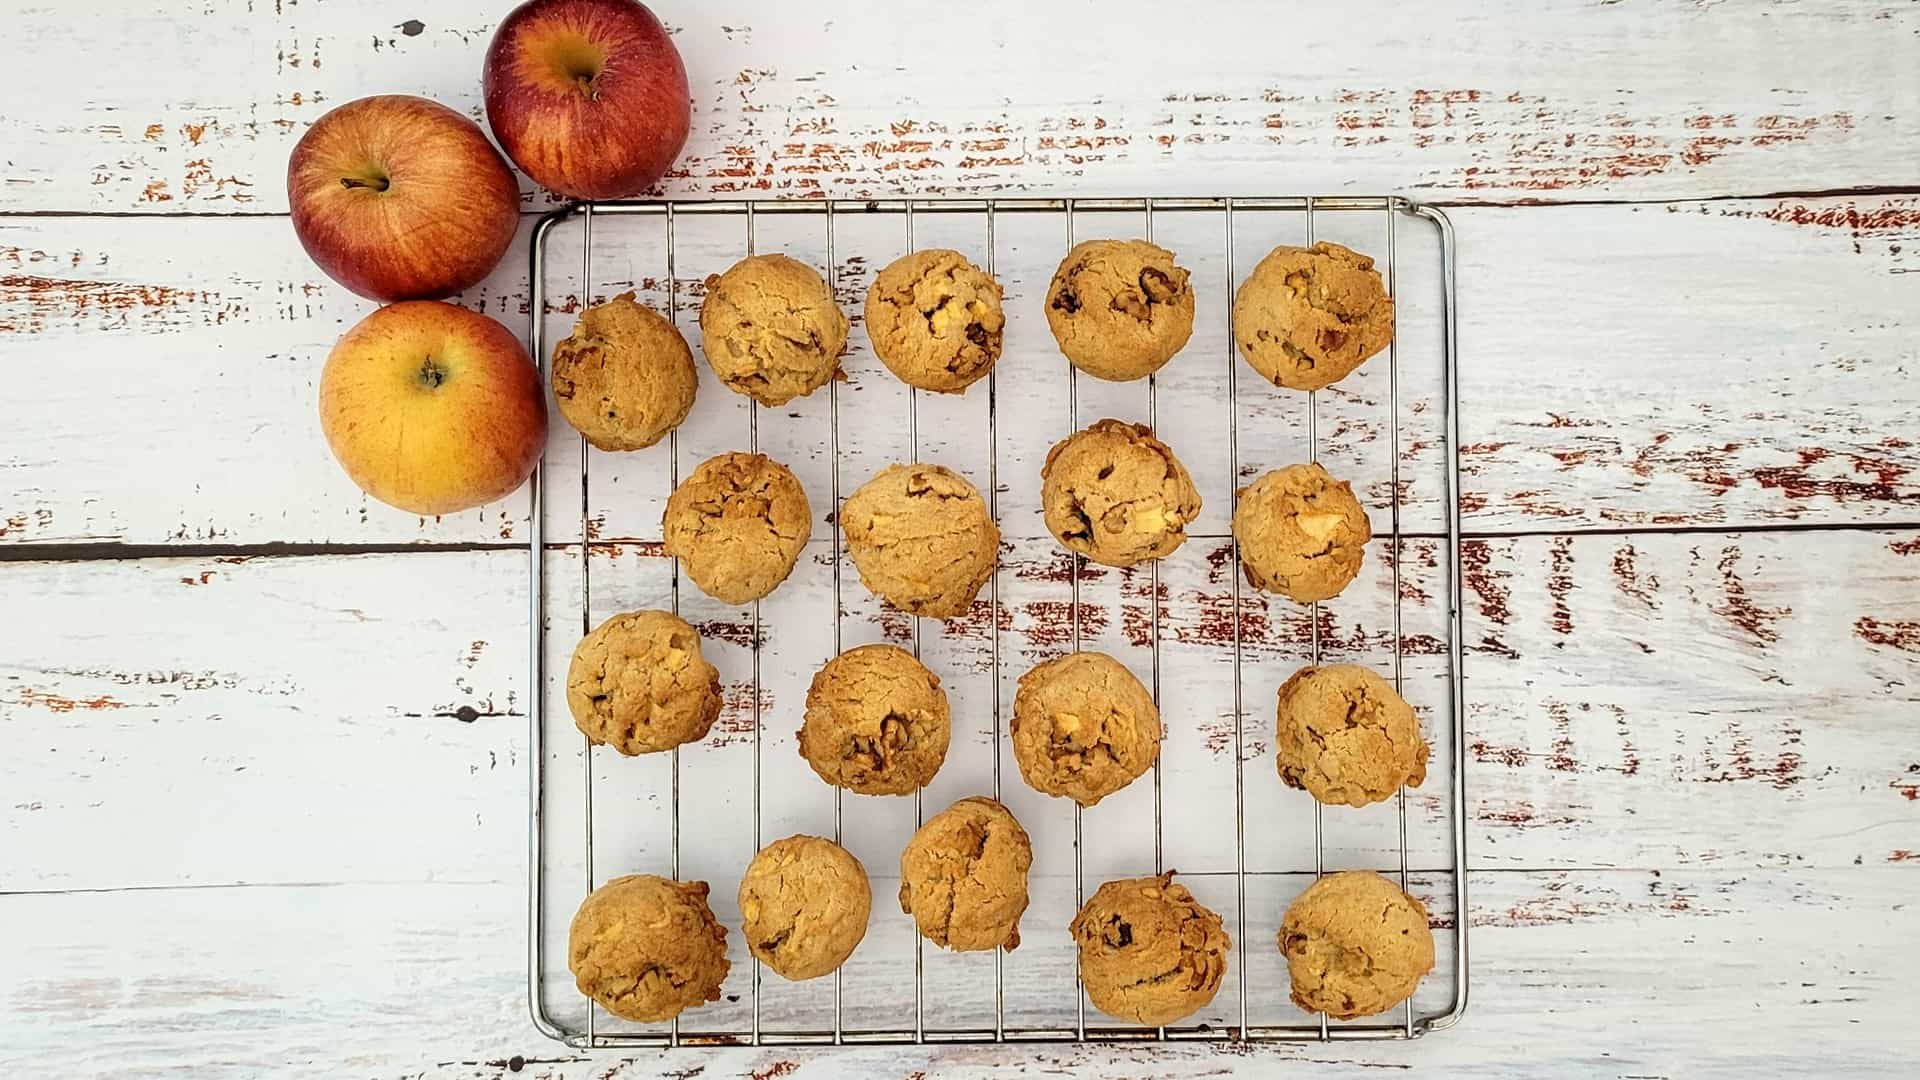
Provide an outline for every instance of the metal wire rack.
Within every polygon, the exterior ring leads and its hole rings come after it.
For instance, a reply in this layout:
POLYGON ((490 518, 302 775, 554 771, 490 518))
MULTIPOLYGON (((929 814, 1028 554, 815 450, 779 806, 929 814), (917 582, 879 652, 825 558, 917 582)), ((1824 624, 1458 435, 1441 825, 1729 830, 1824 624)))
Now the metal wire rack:
MULTIPOLYGON (((759 962, 752 961, 750 1023, 740 1029, 694 1030, 676 1021, 660 1031, 605 1030, 590 1002, 582 1026, 557 1020, 549 1009, 548 888, 550 884, 547 810, 549 740, 573 734, 564 715, 548 731, 546 463, 532 480, 529 736, 529 996, 533 1022, 547 1036, 581 1048, 735 1044, 810 1045, 1084 1041, 1267 1041, 1411 1039, 1455 1024, 1466 1008, 1469 982, 1466 885, 1457 358, 1454 245, 1451 225, 1439 210, 1398 197, 1304 196, 1281 198, 911 199, 706 202, 618 202, 570 205, 541 217, 532 233, 530 349, 544 375, 551 345, 543 323, 548 310, 549 241, 562 221, 579 221, 583 306, 592 287, 595 219, 647 219, 658 232, 669 318, 682 313, 676 232, 683 217, 717 215, 741 220, 741 255, 757 253, 760 220, 773 215, 816 217, 823 233, 828 281, 837 291, 836 226, 852 216, 898 218, 907 250, 914 250, 916 218, 966 214, 982 229, 986 271, 995 273, 996 223, 1010 215, 1055 215, 1064 225, 1062 254, 1080 238, 1078 219, 1093 213, 1134 213, 1148 241, 1165 215, 1210 215, 1223 221, 1226 297, 1235 290, 1235 223, 1250 214, 1298 214, 1311 245, 1317 215, 1372 214, 1385 220, 1387 290, 1396 293, 1396 240, 1405 221, 1437 230, 1441 423, 1444 456, 1442 557, 1445 576, 1445 695, 1433 727, 1448 734, 1445 849, 1451 863, 1451 1001, 1444 1007, 1418 1012, 1409 1000, 1397 1020, 1331 1024, 1325 1014, 1298 1023, 1264 1024, 1250 1022, 1247 950, 1247 750, 1241 577, 1230 571, 1234 786, 1235 971, 1221 994, 1237 996, 1237 1023, 1150 1028, 1088 1022, 1085 994, 1078 994, 1072 1022, 1029 1027, 1007 1022, 1003 952, 993 954, 994 1016, 992 1026, 940 1027, 927 1025, 923 942, 915 935, 912 1025, 848 1026, 840 971, 832 979, 832 1023, 817 1030, 763 1030, 759 962)), ((1403 683, 1402 587, 1401 347, 1398 326, 1386 358, 1389 451, 1392 679, 1397 690, 1403 683)), ((842 649, 841 389, 837 381, 828 385, 834 653, 842 649)), ((991 632, 992 795, 1002 795, 1001 576, 997 568, 987 588, 991 632)), ((751 608, 753 843, 762 843, 761 605, 751 608)), ((1232 348, 1231 305, 1227 303, 1225 364, 1227 461, 1234 491, 1242 478, 1239 358, 1232 348)), ((987 500, 996 523, 1000 520, 999 378, 990 373, 986 380, 987 500)), ((1161 567, 1150 564, 1150 688, 1157 704, 1162 692, 1161 567)), ((681 750, 671 753, 667 850, 669 874, 681 871, 681 750)), ((586 891, 599 881, 594 872, 593 754, 586 752, 581 797, 586 891)), ((1164 869, 1163 784, 1158 762, 1152 772, 1154 870, 1164 869)), ((1399 884, 1409 883, 1408 793, 1403 788, 1396 798, 1399 884)), ((587 507, 582 497, 581 631, 591 629, 587 507)), ((1071 559, 1071 644, 1082 646, 1082 559, 1071 559)), ((1072 814, 1074 903, 1085 900, 1082 811, 1072 814)), ((1320 459, 1319 393, 1303 396, 1310 460, 1320 459)), ((1325 871, 1323 808, 1312 807, 1313 876, 1325 871)), ((915 460, 921 448, 919 393, 908 394, 908 439, 915 460)), ((1067 386, 1068 431, 1081 427, 1079 374, 1071 371, 1067 386)), ((1159 378, 1147 379, 1146 423, 1159 429, 1159 378)), ((1311 662, 1321 662, 1321 621, 1317 603, 1309 614, 1311 662)), ((760 450, 760 406, 748 407, 748 449, 760 450)), ((842 839, 845 800, 834 788, 833 839, 842 839)), ((674 433, 668 453, 671 485, 679 483, 679 435, 674 433)), ((669 596, 674 612, 680 612, 680 574, 673 565, 669 596)), ((912 619, 911 650, 921 654, 921 619, 912 619)), ((914 794, 914 823, 923 821, 921 797, 914 794)))

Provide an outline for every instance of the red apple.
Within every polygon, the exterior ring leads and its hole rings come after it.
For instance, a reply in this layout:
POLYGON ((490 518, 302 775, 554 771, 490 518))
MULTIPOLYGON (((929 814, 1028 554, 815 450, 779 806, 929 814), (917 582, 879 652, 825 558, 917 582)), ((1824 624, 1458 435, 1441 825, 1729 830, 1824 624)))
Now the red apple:
POLYGON ((393 507, 427 516, 452 513, 499 499, 517 489, 532 471, 545 445, 547 422, 545 395, 535 366, 517 339, 498 322, 465 308, 437 301, 407 301, 376 310, 342 337, 331 352, 321 376, 319 405, 323 431, 334 455, 360 489, 393 507))
POLYGON ((615 199, 637 194, 662 176, 680 154, 690 127, 689 89, 682 60, 660 21, 638 0, 528 0, 507 16, 496 32, 485 60, 484 89, 488 121, 506 154, 538 183, 557 193, 579 199, 615 199))
POLYGON ((475 123, 446 107, 417 96, 391 95, 358 99, 323 114, 296 146, 289 161, 287 184, 293 224, 304 249, 328 275, 358 295, 382 301, 447 297, 482 280, 500 260, 516 233, 520 204, 517 182, 507 164, 475 123))

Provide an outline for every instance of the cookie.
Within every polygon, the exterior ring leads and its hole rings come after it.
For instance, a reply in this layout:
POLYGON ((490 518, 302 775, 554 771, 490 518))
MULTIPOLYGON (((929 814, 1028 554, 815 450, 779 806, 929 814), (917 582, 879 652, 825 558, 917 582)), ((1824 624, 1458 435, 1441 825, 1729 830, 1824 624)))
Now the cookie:
POLYGON ((1105 418, 1052 447, 1042 469, 1042 503, 1045 525, 1063 546, 1098 563, 1122 568, 1169 555, 1185 541, 1184 527, 1198 516, 1202 501, 1186 469, 1149 427, 1105 418))
POLYGON ((964 614, 993 572, 1001 536, 979 492, 961 475, 934 464, 893 465, 881 471, 846 500, 841 516, 849 554, 867 589, 911 615, 949 619, 964 614))
POLYGON ((1088 808, 1145 773, 1157 759, 1162 732, 1160 716, 1149 692, 1127 668, 1111 656, 1097 652, 1077 652, 1046 661, 1027 672, 1018 683, 1011 723, 1012 752, 1025 781, 1044 794, 1068 797, 1088 808))
POLYGON ((626 755, 661 752, 705 737, 721 710, 720 685, 717 669, 702 656, 700 637, 691 625, 672 613, 656 610, 640 610, 612 616, 583 638, 574 651, 567 676, 566 700, 575 722, 591 743, 607 745, 626 755))
POLYGON ((556 346, 551 362, 551 383, 559 413, 595 447, 606 451, 631 451, 653 446, 684 421, 695 400, 698 378, 688 344, 669 320, 635 301, 635 292, 629 291, 585 310, 572 332, 556 346))
POLYGON ((680 882, 645 874, 615 878, 589 894, 569 926, 568 963, 579 990, 615 1015, 635 1022, 654 1023, 670 1020, 687 1008, 718 1000, 729 966, 725 945, 726 932, 708 907, 706 881, 680 882))
POLYGON ((850 325, 818 271, 785 255, 773 254, 743 258, 722 275, 708 277, 700 317, 705 357, 723 384, 766 405, 777 406, 821 388, 837 374, 850 325))
POLYGON ((985 797, 965 797, 927 821, 914 835, 902 853, 900 899, 903 912, 913 917, 919 933, 934 944, 957 951, 1014 950, 1019 944, 1019 922, 1028 904, 1027 876, 1033 858, 1028 834, 1003 804, 985 797))
POLYGON ((1319 464, 1292 465, 1266 473, 1241 491, 1231 522, 1246 580, 1256 588, 1305 603, 1328 599, 1340 593, 1358 574, 1371 533, 1370 521, 1346 482, 1334 480, 1319 464))
POLYGON ((1234 343, 1251 367, 1275 386, 1311 391, 1334 384, 1389 344, 1394 334, 1394 305, 1371 258, 1343 246, 1322 241, 1307 248, 1278 246, 1262 259, 1237 290, 1233 306, 1234 343))
POLYGON ((1110 382, 1142 378, 1158 370, 1186 344, 1192 332, 1195 309, 1188 271, 1175 263, 1171 252, 1145 240, 1092 240, 1077 244, 1060 264, 1047 293, 1045 316, 1061 351, 1077 369, 1110 382))
POLYGON ((753 857, 740 883, 738 898, 746 941, 752 954, 783 978, 796 981, 825 976, 841 966, 862 940, 867 929, 871 907, 871 888, 863 865, 842 846, 817 836, 795 835, 770 843, 753 857))
POLYGON ((1424 781, 1429 752, 1412 709, 1381 676, 1356 664, 1305 667, 1293 674, 1278 690, 1276 758, 1280 778, 1291 787, 1308 791, 1318 802, 1359 807, 1382 801, 1404 786, 1417 786, 1424 781))
POLYGON ((663 515, 664 551, 679 560, 689 578, 706 594, 728 604, 743 604, 766 596, 789 576, 810 535, 811 509, 802 485, 787 467, 762 454, 725 453, 701 463, 669 497, 663 515))
POLYGON ((944 762, 950 734, 949 704, 938 678, 908 652, 890 645, 874 644, 853 648, 833 658, 816 673, 809 688, 798 744, 801 755, 826 783, 862 794, 881 795, 908 794, 928 784, 944 762))
POLYGON ((891 263, 877 275, 867 294, 864 321, 876 355, 902 382, 926 390, 958 394, 990 371, 1000 356, 1004 318, 1001 305, 1003 290, 997 281, 958 252, 945 248, 914 252, 891 263))
POLYGON ((1172 871, 1158 876, 1110 881, 1100 887, 1071 921, 1070 932, 1078 946, 1081 977, 1090 1000, 1099 1010, 1119 1019, 1152 1026, 1173 1024, 1205 1007, 1215 996, 1223 980, 1232 943, 1218 915, 1196 901, 1186 886, 1174 884, 1172 871))
POLYGON ((1411 996, 1419 980, 1434 968, 1434 943, 1425 908, 1388 879, 1370 871, 1330 873, 1306 889, 1285 912, 1277 943, 1288 964, 1292 999, 1300 1008, 1342 1020, 1376 1014, 1392 1008, 1411 996))

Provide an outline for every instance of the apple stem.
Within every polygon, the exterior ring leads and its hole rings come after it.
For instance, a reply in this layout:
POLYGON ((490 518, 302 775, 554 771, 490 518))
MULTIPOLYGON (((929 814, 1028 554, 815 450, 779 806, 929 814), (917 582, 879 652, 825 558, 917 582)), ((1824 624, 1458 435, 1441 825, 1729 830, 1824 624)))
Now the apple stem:
POLYGON ((344 187, 349 189, 360 188, 370 188, 380 192, 388 191, 389 181, 386 177, 375 177, 371 179, 366 179, 355 177, 342 177, 341 182, 344 187))
POLYGON ((437 388, 445 381, 446 371, 436 363, 430 355, 423 361, 419 375, 421 383, 431 390, 437 388))

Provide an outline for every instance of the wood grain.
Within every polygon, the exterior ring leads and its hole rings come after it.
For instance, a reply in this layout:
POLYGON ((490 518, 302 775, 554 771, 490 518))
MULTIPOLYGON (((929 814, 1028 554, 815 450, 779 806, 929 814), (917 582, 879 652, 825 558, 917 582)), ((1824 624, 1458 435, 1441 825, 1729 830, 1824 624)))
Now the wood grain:
MULTIPOLYGON (((0 891, 254 883, 518 880, 526 793, 524 557, 511 551, 423 555, 17 564, 8 570, 11 619, 39 629, 0 659, 0 704, 14 749, 0 764, 9 857, 0 867, 0 891), (102 623, 96 599, 105 595, 120 615, 102 623)), ((1469 830, 1475 867, 1808 868, 1909 864, 1920 847, 1920 758, 1904 758, 1889 737, 1913 711, 1920 650, 1920 533, 1809 533, 1474 540, 1468 551, 1469 830)), ((1232 869, 1231 607, 1216 545, 1193 542, 1166 567, 1163 659, 1170 731, 1164 774, 1170 863, 1193 873, 1232 869)), ((807 677, 831 652, 831 565, 817 549, 765 607, 765 832, 831 829, 831 798, 794 755, 792 731, 807 677)), ((686 757, 689 820, 703 820, 716 878, 733 874, 752 847, 748 789, 753 746, 747 616, 685 590, 681 601, 727 681, 727 710, 706 744, 686 757)), ((1266 825, 1248 865, 1277 872, 1312 865, 1303 796, 1279 788, 1266 745, 1273 688, 1308 656, 1309 627, 1300 608, 1245 600, 1249 821, 1266 825)), ((926 650, 955 700, 956 744, 928 805, 988 789, 991 769, 991 623, 983 600, 974 617, 928 628, 926 650)), ((1011 558, 1001 573, 1003 706, 1025 667, 1066 647, 1067 586, 1054 559, 1011 558)), ((550 812, 557 823, 579 822, 580 749, 558 700, 559 675, 580 629, 578 557, 550 557, 550 812)), ((596 757, 598 822, 609 850, 656 858, 666 835, 665 761, 596 757)), ((1406 686, 1432 737, 1442 700, 1439 587, 1430 544, 1415 542, 1404 559, 1406 686)), ((1385 553, 1377 544, 1361 581, 1324 610, 1325 657, 1391 668, 1385 553)), ((1083 595, 1087 641, 1147 673, 1145 582, 1089 576, 1083 595)), ((1143 783, 1090 815, 1088 866, 1098 874, 1151 870, 1151 793, 1143 783)), ((668 565, 628 545, 602 545, 592 575, 595 614, 667 601, 668 565)), ((1392 807, 1328 815, 1328 857, 1338 865, 1396 866, 1392 807)), ((1072 859, 1065 808, 1024 789, 1003 757, 1004 790, 1052 866, 1072 859)), ((862 854, 883 865, 913 827, 906 802, 880 799, 848 824, 862 854)), ((1444 770, 1410 801, 1414 867, 1445 866, 1444 770)), ((844 643, 904 638, 905 623, 877 608, 847 570, 844 643)), ((555 859, 578 863, 577 830, 556 824, 555 859)))
MULTIPOLYGON (((1096 19, 1079 9, 996 0, 974 6, 969 33, 934 33, 875 0, 826 8, 729 2, 657 4, 687 58, 694 108, 693 137, 666 189, 680 195, 796 195, 1021 190, 1189 194, 1201 176, 1239 192, 1412 190, 1466 199, 1679 198, 1909 183, 1920 95, 1894 42, 1911 42, 1920 22, 1912 7, 1880 0, 1798 4, 1621 5, 1501 1, 1463 10, 1386 3, 1290 8, 1282 19, 1256 0, 1214 4, 1203 18, 1169 20, 1145 0, 1107 4, 1096 19), (1541 64, 1549 53, 1579 62, 1541 64)), ((7 211, 284 212, 284 163, 294 141, 328 108, 371 92, 423 93, 479 118, 480 64, 501 6, 422 0, 404 6, 253 0, 167 0, 130 19, 74 20, 56 5, 26 8, 15 39, 27 44, 0 78, 0 94, 36 107, 9 119, 0 193, 7 211), (72 79, 73 56, 113 57, 72 79), (248 72, 247 95, 229 89, 233 71, 248 72)))
MULTIPOLYGON (((0 935, 0 994, 15 1018, 8 1061, 24 1071, 148 1075, 189 1066, 202 1075, 334 1075, 467 1077, 683 1076, 755 1078, 1059 1075, 1202 1077, 1312 1065, 1316 1075, 1375 1076, 1383 1067, 1446 1076, 1650 1076, 1696 1063, 1733 1075, 1796 1068, 1830 1075, 1899 1077, 1919 1043, 1906 1020, 1906 969, 1891 948, 1919 934, 1909 872, 1885 870, 1486 872, 1474 874, 1477 998, 1466 1028, 1405 1045, 1291 1046, 1225 1053, 1208 1047, 880 1048, 826 1054, 793 1050, 690 1050, 634 1056, 569 1054, 533 1034, 522 1014, 520 896, 514 884, 416 884, 166 890, 99 894, 0 896, 7 924, 42 927, 46 933, 0 935)), ((876 904, 876 919, 904 922, 876 904)))
MULTIPOLYGON (((1914 409, 1911 297, 1920 205, 1908 197, 1459 211, 1466 523, 1475 532, 1920 520, 1920 457, 1907 423, 1914 409), (1782 281, 1821 282, 1820 288, 1780 290, 1782 281), (1553 258, 1540 264, 1542 237, 1554 238, 1553 258)), ((524 536, 525 496, 443 520, 424 520, 371 503, 337 471, 316 431, 314 381, 334 338, 369 309, 312 270, 282 220, 153 221, 132 232, 112 220, 23 220, 0 223, 0 332, 20 399, 40 403, 28 421, 0 429, 0 544, 101 541, 148 544, 507 542, 524 536)), ((1064 371, 1040 322, 1036 297, 1065 239, 1041 220, 1026 235, 1005 221, 999 248, 1014 318, 1005 362, 1000 464, 1014 534, 1036 536, 1037 460, 1066 429, 1064 371)), ((1194 343, 1163 379, 1162 428, 1202 482, 1209 532, 1224 532, 1226 452, 1219 439, 1226 363, 1219 221, 1194 217, 1160 223, 1196 267, 1203 313, 1194 343)), ((1402 468, 1409 530, 1437 529, 1441 460, 1430 233, 1413 225, 1397 231, 1403 306, 1402 468)), ((1324 458, 1380 505, 1389 493, 1384 364, 1377 360, 1320 400, 1324 458)), ((897 421, 907 402, 855 331, 845 397, 847 490, 907 446, 897 421)), ((591 469, 604 496, 586 517, 595 538, 652 537, 667 486, 664 447, 634 455, 593 455, 591 469)), ((1304 456, 1305 412, 1299 398, 1241 379, 1244 463, 1255 468, 1304 456)), ((762 425, 768 448, 799 469, 823 515, 828 504, 827 401, 804 399, 762 425)), ((649 228, 602 221, 594 295, 638 287, 664 306, 662 256, 649 228)), ((984 474, 984 402, 980 395, 924 401, 928 452, 984 474)), ((682 450, 683 465, 747 441, 743 404, 708 375, 682 450)), ((853 311, 874 265, 901 244, 897 220, 845 226, 839 252, 843 302, 853 311)), ((489 281, 463 299, 521 331, 527 296, 519 247, 489 281)), ((689 236, 681 317, 690 334, 698 276, 741 253, 732 225, 715 222, 705 240, 689 236)), ((554 235, 552 335, 565 334, 578 307, 577 227, 554 235)), ((1082 415, 1146 416, 1143 389, 1087 382, 1082 415)), ((1239 261, 1302 233, 1298 218, 1247 221, 1239 261)), ((818 222, 768 223, 766 243, 823 259, 818 222)), ((1319 231, 1376 251, 1386 246, 1381 227, 1319 214, 1319 231)), ((555 476, 579 471, 579 441, 557 423, 547 459, 555 476)), ((582 517, 555 506, 553 538, 579 539, 582 517)), ((980 245, 924 219, 924 240, 980 245)), ((1083 220, 1080 228, 1136 231, 1139 221, 1083 220)))

